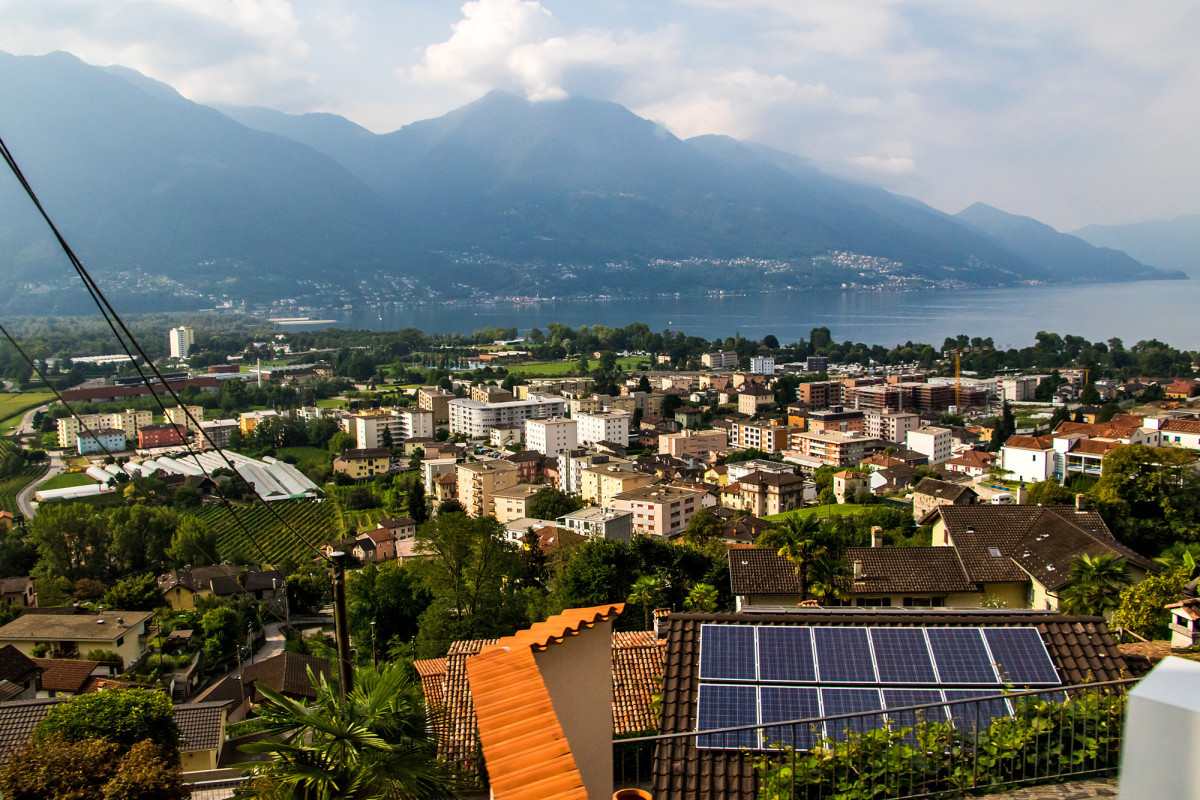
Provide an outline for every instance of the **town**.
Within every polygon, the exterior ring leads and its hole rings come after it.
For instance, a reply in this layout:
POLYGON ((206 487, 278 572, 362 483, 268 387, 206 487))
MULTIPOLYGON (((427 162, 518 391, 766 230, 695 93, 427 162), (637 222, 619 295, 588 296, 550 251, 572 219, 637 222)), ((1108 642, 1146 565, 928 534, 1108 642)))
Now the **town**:
POLYGON ((797 343, 652 332, 645 325, 481 331, 472 336, 350 331, 283 332, 255 322, 237 330, 177 326, 146 339, 153 359, 78 351, 60 334, 28 361, 4 351, 0 429, 0 785, 37 795, 36 781, 136 779, 162 797, 225 797, 293 785, 306 759, 318 759, 332 792, 355 779, 424 797, 509 796, 519 786, 568 797, 820 797, 836 784, 863 797, 898 797, 1112 774, 1120 758, 1126 694, 1157 664, 1199 659, 1200 356, 1160 342, 1096 342, 1044 332, 1020 351, 964 335, 935 345, 837 343, 823 327, 797 343), (349 755, 332 722, 408 731, 409 783, 387 784, 388 756, 349 755), (885 746, 904 790, 883 795, 838 774, 885 746), (963 781, 954 771, 1003 739, 1007 752, 963 781), (1083 728, 1092 738, 1088 756, 1060 743, 1083 728))

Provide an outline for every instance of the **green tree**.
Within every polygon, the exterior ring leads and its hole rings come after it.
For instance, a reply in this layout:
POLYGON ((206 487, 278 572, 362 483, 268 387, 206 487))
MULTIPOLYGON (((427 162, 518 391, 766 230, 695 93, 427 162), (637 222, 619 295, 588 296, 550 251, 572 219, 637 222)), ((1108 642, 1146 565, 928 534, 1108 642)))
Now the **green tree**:
POLYGON ((812 560, 808 569, 811 593, 816 600, 823 604, 828 604, 832 601, 844 602, 849 600, 852 587, 852 576, 845 560, 826 554, 812 560))
POLYGON ((716 610, 720 598, 716 587, 705 583, 696 583, 689 591, 684 605, 688 610, 696 612, 711 612, 716 610))
POLYGON ((1108 553, 1093 557, 1085 554, 1072 564, 1070 570, 1070 582, 1060 596, 1062 608, 1066 613, 1096 616, 1104 616, 1119 606, 1120 592, 1131 583, 1126 560, 1108 553))
POLYGON ((535 519, 553 520, 580 509, 583 505, 578 497, 564 492, 554 487, 548 487, 538 491, 533 496, 529 508, 529 515, 535 519))
POLYGON ((1198 518, 1200 512, 1200 484, 1191 465, 1195 457, 1190 451, 1168 447, 1156 448, 1139 445, 1132 445, 1111 450, 1103 459, 1103 475, 1088 494, 1118 539, 1138 551, 1153 554, 1175 541, 1200 541, 1198 518))
POLYGON ((422 524, 430 518, 426 499, 426 493, 424 485, 419 476, 412 484, 407 493, 407 512, 417 525, 422 524))
POLYGON ((135 577, 119 581, 108 589, 101 599, 101 604, 107 608, 131 611, 152 611, 165 604, 154 574, 146 573, 135 577))
POLYGON ((642 575, 633 584, 625 602, 642 607, 644 614, 645 630, 651 630, 651 619, 653 610, 661 603, 663 595, 663 583, 660 577, 649 575, 642 575))
POLYGON ((162 748, 171 760, 176 760, 179 743, 179 731, 173 718, 174 710, 170 699, 164 692, 138 689, 114 689, 81 695, 51 708, 44 719, 34 727, 33 741, 40 742, 55 736, 74 742, 90 739, 99 739, 115 744, 123 754, 139 742, 147 740, 162 748))
POLYGON ((313 573, 294 573, 287 578, 288 603, 291 612, 300 614, 317 612, 332 598, 331 582, 323 572, 319 574, 313 573))
POLYGON ((109 512, 107 522, 111 538, 110 555, 121 574, 147 569, 161 571, 167 564, 167 551, 172 541, 172 534, 179 524, 179 515, 170 509, 146 506, 140 504, 114 509, 109 512))
POLYGON ((284 800, 373 800, 377 798, 421 798, 449 800, 456 796, 454 781, 446 765, 436 758, 436 744, 419 688, 403 665, 391 664, 357 670, 354 685, 343 700, 329 682, 312 679, 318 696, 306 705, 261 686, 264 699, 257 713, 267 723, 266 740, 241 746, 244 751, 272 756, 260 765, 244 796, 284 800))
POLYGON ((191 795, 183 786, 181 769, 154 742, 142 741, 135 744, 122 756, 118 745, 96 738, 71 741, 57 735, 35 742, 31 742, 11 756, 0 772, 0 793, 9 800, 183 800, 191 795))
POLYGON ((38 573, 47 576, 64 577, 70 582, 86 577, 106 577, 109 573, 109 536, 103 517, 95 513, 88 504, 48 504, 39 510, 38 515, 29 522, 29 540, 37 549, 39 558, 38 573))
POLYGON ((408 643, 418 634, 420 613, 430 604, 430 594, 420 585, 410 566, 397 561, 388 561, 380 565, 368 564, 360 571, 348 575, 346 587, 348 616, 351 633, 361 654, 370 653, 373 622, 377 651, 384 652, 395 637, 408 643))
POLYGON ((1112 626, 1125 628, 1148 639, 1163 639, 1168 637, 1169 612, 1165 611, 1165 606, 1180 600, 1182 590, 1190 579, 1189 571, 1185 566, 1151 575, 1121 592, 1119 605, 1113 615, 1112 626))
POLYGON ((1001 418, 996 423, 991 440, 992 450, 998 453, 1003 445, 1016 431, 1016 427, 1015 418, 1011 408, 1007 401, 1003 401, 1001 418))
POLYGON ((174 532, 167 554, 171 561, 176 565, 206 566, 216 563, 218 548, 218 537, 215 529, 195 517, 185 515, 180 521, 174 532))
POLYGON ((1043 481, 1035 482, 1028 487, 1028 504, 1045 506, 1060 505, 1068 505, 1073 503, 1075 496, 1073 492, 1062 486, 1058 479, 1052 476, 1043 481))

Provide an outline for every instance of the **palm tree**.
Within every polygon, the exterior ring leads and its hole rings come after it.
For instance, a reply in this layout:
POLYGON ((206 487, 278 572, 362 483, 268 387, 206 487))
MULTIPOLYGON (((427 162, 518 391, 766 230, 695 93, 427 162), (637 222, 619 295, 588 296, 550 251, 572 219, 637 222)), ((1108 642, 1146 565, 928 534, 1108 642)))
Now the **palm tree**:
POLYGON ((648 575, 643 575, 635 581, 626 600, 627 603, 638 605, 644 609, 646 630, 651 630, 651 615, 654 608, 661 602, 663 591, 663 585, 660 577, 648 575))
POLYGON ((850 598, 851 574, 845 560, 827 554, 817 558, 811 562, 809 567, 810 589, 815 599, 824 604, 831 600, 846 601, 850 598))
POLYGON ((716 609, 718 602, 718 592, 715 586, 705 583, 695 583, 685 599, 685 605, 689 610, 703 612, 711 612, 716 609))
POLYGON ((1062 608, 1066 613, 1102 616, 1117 608, 1121 590, 1131 583, 1125 559, 1106 553, 1094 557, 1085 554, 1070 566, 1070 583, 1060 596, 1062 608))
POLYGON ((782 539, 783 543, 778 550, 778 555, 792 563, 799 584, 801 600, 808 599, 809 565, 826 554, 826 549, 816 538, 820 531, 820 525, 811 517, 802 517, 798 515, 793 515, 786 518, 777 526, 777 530, 782 539))
POLYGON ((316 699, 304 704, 260 685, 259 690, 264 697, 258 716, 268 721, 267 739, 241 746, 244 751, 273 755, 275 760, 264 763, 248 786, 247 796, 277 800, 367 800, 371 798, 455 798, 455 782, 447 767, 436 759, 436 748, 420 691, 401 664, 388 664, 357 670, 353 689, 344 697, 323 676, 318 681, 309 670, 309 677, 317 691, 316 699))

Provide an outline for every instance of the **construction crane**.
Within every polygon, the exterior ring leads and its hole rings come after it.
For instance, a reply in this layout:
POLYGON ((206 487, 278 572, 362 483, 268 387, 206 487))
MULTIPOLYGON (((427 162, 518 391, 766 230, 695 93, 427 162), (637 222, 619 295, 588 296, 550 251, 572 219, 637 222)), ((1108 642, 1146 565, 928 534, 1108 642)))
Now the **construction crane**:
POLYGON ((949 349, 943 351, 943 356, 948 358, 952 352, 954 357, 955 397, 955 409, 956 413, 960 413, 961 409, 961 353, 981 352, 992 349, 990 346, 982 345, 980 346, 964 347, 949 349))

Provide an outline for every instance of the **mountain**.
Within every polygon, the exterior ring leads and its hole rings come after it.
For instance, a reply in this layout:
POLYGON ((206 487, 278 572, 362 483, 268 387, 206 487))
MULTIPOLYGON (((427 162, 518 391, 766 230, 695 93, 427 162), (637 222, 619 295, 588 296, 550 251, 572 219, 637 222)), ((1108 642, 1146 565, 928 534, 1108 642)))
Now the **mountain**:
POLYGON ((1110 226, 1092 225, 1073 232, 1074 235, 1096 246, 1110 247, 1124 251, 1141 261, 1161 268, 1179 270, 1192 275, 1200 275, 1200 215, 1187 215, 1167 220, 1155 220, 1137 223, 1110 226))
POLYGON ((1010 214, 983 203, 975 203, 957 214, 956 218, 975 229, 993 237, 1005 247, 1044 267, 1053 281, 1124 281, 1187 277, 1181 273, 1162 270, 1146 266, 1125 253, 1114 249, 1094 246, 1075 236, 1058 232, 1053 228, 1032 218, 1010 214))
MULTIPOLYGON (((25 58, 0 53, 0 117, 6 142, 55 221, 88 267, 108 275, 106 286, 157 309, 209 305, 224 298, 318 306, 519 294, 563 295, 766 290, 814 286, 981 286, 1051 280, 1107 280, 1160 276, 1158 271, 1048 229, 1009 237, 984 214, 950 216, 912 199, 833 177, 794 155, 720 136, 680 139, 617 104, 580 98, 538 104, 496 91, 450 113, 379 135, 331 114, 289 115, 263 108, 208 107, 188 101, 170 87, 122 67, 93 68, 67 53, 25 58)), ((0 261, 11 290, 0 304, 11 311, 80 309, 64 257, 14 181, 0 183, 0 261)))

